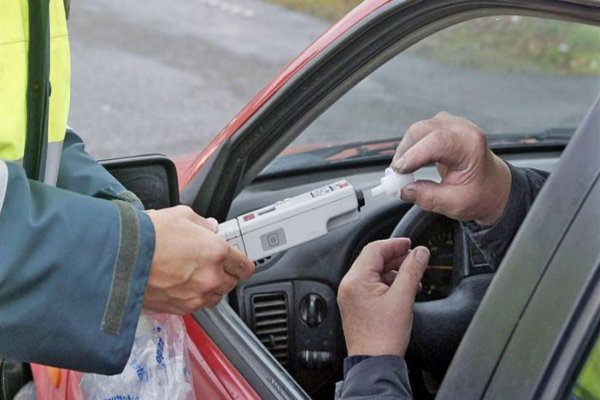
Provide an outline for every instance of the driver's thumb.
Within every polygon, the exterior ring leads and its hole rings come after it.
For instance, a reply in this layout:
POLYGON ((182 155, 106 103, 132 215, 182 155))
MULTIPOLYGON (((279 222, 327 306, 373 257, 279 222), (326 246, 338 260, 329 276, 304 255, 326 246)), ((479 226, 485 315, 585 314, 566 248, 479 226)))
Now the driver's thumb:
POLYGON ((399 269, 396 277, 390 288, 389 293, 393 296, 395 300, 402 303, 406 302, 412 305, 419 288, 419 284, 422 278, 424 272, 428 265, 430 253, 426 247, 420 246, 411 251, 409 255, 404 260, 399 269))
POLYGON ((456 215, 457 209, 457 205, 464 203, 464 193, 455 186, 426 180, 418 180, 404 187, 401 192, 401 198, 406 201, 416 204, 425 211, 429 211, 448 216, 452 216, 456 215))

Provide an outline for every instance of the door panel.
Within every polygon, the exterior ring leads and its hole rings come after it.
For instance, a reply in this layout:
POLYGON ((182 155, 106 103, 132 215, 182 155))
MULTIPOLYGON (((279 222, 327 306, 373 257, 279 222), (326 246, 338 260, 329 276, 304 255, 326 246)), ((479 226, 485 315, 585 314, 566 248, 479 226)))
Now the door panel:
POLYGON ((569 269, 574 262, 583 261, 583 254, 565 261, 558 263, 557 250, 568 251, 562 245, 567 237, 574 239, 577 251, 598 251, 596 230, 590 230, 590 237, 579 232, 577 237, 570 236, 585 220, 575 223, 579 215, 597 224, 598 219, 592 208, 600 202, 595 188, 600 172, 600 136, 597 131, 600 124, 600 101, 599 97, 565 150, 555 170, 546 183, 510 247, 500 268, 457 352, 440 391, 440 398, 481 398, 490 390, 490 398, 500 395, 511 397, 510 392, 519 397, 524 393, 533 393, 537 380, 541 378, 546 357, 560 330, 579 290, 596 264, 581 264, 580 268, 569 269), (563 306, 553 310, 544 308, 543 301, 552 304, 553 300, 541 294, 559 297, 565 295, 563 306), (562 277, 554 275, 567 268, 562 277), (553 319, 544 312, 557 313, 553 319), (535 308, 540 300, 542 309, 535 308), (526 315, 533 320, 525 319, 526 315))
MULTIPOLYGON (((596 183, 595 187, 588 196, 577 217, 570 225, 568 231, 548 266, 518 325, 496 370, 485 397, 492 399, 506 398, 506 392, 519 393, 525 398, 531 398, 544 371, 544 366, 548 363, 560 341, 561 334, 566 327, 565 323, 575 314, 581 301, 587 301, 584 289, 594 276, 600 254, 600 184, 596 183)), ((522 268, 529 267, 528 262, 523 262, 522 268)))

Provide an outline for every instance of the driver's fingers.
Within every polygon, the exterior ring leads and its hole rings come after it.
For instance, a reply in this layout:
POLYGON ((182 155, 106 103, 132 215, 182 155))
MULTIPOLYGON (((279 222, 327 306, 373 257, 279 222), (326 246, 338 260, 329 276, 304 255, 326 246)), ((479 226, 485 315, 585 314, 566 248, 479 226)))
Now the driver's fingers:
POLYGON ((445 178, 448 168, 448 167, 440 163, 436 163, 436 167, 440 176, 440 177, 445 178))
POLYGON ((401 190, 401 199, 416 204, 425 211, 429 211, 444 215, 453 218, 460 219, 464 211, 464 194, 454 186, 425 180, 418 180, 408 185, 401 190))
POLYGON ((387 261, 384 266, 384 272, 393 271, 397 271, 408 254, 409 250, 407 250, 407 252, 399 256, 387 261))
POLYGON ((455 116, 445 111, 441 111, 431 118, 413 123, 406 132, 397 148, 392 161, 392 167, 394 162, 403 156, 405 152, 418 142, 428 135, 437 130, 454 128, 463 119, 455 116))
POLYGON ((434 162, 438 162, 454 169, 464 169, 468 164, 468 158, 464 148, 463 143, 454 131, 446 130, 437 130, 432 132, 416 143, 409 149, 397 160, 391 165, 398 173, 410 173, 424 166, 434 162))
POLYGON ((421 279, 429 261, 429 251, 426 247, 420 246, 411 252, 402 264, 395 279, 390 287, 389 293, 392 295, 397 306, 404 308, 413 303, 416 295, 419 291, 421 279))
POLYGON ((396 150, 392 162, 393 167, 394 163, 403 156, 405 152, 430 133, 440 128, 438 122, 433 118, 422 120, 412 124, 406 132, 396 150))
POLYGON ((349 273, 365 275, 372 273, 382 274, 388 262, 404 255, 409 251, 411 243, 409 238, 391 238, 393 239, 382 240, 369 243, 361 252, 361 253, 350 269, 349 273))
POLYGON ((396 271, 387 271, 389 272, 385 272, 381 277, 383 282, 384 283, 388 286, 391 286, 393 283, 396 277, 398 272, 396 271))

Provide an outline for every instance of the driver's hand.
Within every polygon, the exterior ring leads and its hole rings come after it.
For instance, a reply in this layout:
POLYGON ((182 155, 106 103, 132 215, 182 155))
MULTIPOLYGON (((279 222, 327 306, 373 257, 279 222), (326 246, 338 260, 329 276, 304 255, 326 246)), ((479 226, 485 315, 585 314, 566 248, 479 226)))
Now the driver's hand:
POLYGON ((341 282, 338 292, 338 302, 349 356, 358 355, 391 355, 404 356, 411 334, 413 308, 415 297, 420 289, 420 281, 429 260, 429 251, 423 246, 410 251, 410 239, 402 238, 395 238, 382 241, 373 242, 366 246, 341 282))
POLYGON ((459 220, 473 220, 482 225, 492 225, 500 219, 506 206, 510 192, 511 174, 507 165, 489 149, 483 131, 471 121, 441 111, 435 117, 415 123, 407 131, 397 149, 391 167, 399 173, 409 173, 435 161, 442 178, 440 184, 430 181, 417 181, 405 187, 400 194, 403 200, 415 203, 425 210, 435 212, 459 220))
POLYGON ((238 280, 248 278, 255 270, 254 264, 243 254, 230 246, 216 234, 218 223, 213 218, 206 219, 193 212, 191 208, 182 206, 167 209, 147 212, 154 226, 156 234, 155 250, 143 305, 153 311, 181 314, 191 313, 202 307, 214 306, 231 290, 236 286, 238 280))

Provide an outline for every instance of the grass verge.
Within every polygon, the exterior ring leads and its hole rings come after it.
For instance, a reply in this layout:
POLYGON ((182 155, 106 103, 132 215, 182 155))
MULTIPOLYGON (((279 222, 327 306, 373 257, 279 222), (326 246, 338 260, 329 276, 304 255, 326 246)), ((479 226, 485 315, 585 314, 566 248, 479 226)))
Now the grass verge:
MULTIPOLYGON (((463 68, 509 71, 521 71, 537 73, 564 75, 600 75, 600 28, 580 24, 527 17, 504 16, 482 18, 466 22, 444 30, 420 42, 413 50, 417 54, 443 63, 463 68)), ((269 1, 331 21, 337 21, 362 0, 269 0, 269 1)))

